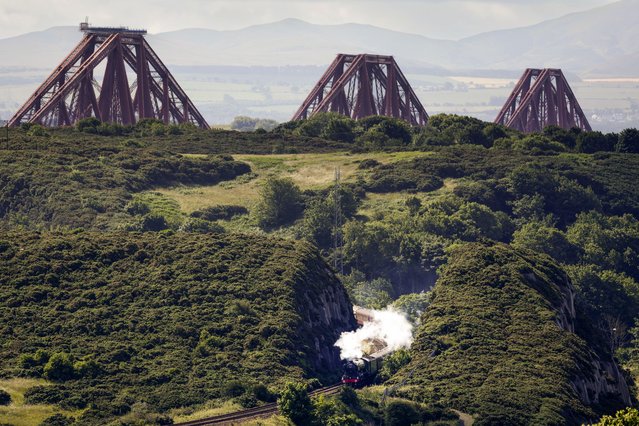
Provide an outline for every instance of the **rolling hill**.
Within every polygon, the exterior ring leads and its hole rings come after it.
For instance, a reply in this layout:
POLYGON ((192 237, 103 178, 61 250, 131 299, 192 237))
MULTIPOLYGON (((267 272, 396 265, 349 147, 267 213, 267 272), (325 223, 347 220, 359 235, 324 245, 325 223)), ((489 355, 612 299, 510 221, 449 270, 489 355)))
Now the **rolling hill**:
MULTIPOLYGON (((566 68, 578 74, 615 76, 633 74, 636 62, 632 61, 639 51, 634 42, 639 35, 639 29, 632 21, 639 11, 639 0, 623 0, 609 5, 547 21, 532 26, 486 33, 456 41, 435 39, 361 24, 317 25, 292 19, 230 31, 194 28, 150 35, 148 40, 168 64, 205 66, 218 65, 236 65, 240 66, 325 65, 339 52, 365 52, 395 55, 403 66, 409 68, 488 69, 517 70, 531 66, 550 66, 566 68)), ((55 27, 44 31, 30 33, 0 40, 0 52, 4 58, 2 67, 41 68, 51 69, 78 40, 80 36, 75 27, 55 27)))

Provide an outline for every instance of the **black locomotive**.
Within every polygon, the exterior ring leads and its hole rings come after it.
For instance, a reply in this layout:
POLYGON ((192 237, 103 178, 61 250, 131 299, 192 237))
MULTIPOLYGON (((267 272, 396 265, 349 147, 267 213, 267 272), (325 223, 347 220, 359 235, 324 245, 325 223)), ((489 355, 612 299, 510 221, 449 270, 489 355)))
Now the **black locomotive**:
POLYGON ((372 354, 346 361, 343 366, 342 384, 354 387, 361 387, 369 385, 375 382, 377 375, 383 364, 383 359, 393 351, 387 347, 379 351, 372 354))

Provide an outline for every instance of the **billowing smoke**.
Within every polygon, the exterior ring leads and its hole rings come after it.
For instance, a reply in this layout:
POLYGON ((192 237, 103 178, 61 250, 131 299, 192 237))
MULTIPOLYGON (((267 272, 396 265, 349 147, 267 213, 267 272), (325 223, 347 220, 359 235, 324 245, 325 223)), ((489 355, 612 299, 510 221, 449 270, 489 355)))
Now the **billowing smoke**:
POLYGON ((413 340, 412 333, 413 327, 403 314, 391 308, 388 308, 382 311, 373 310, 373 321, 365 323, 363 327, 355 331, 343 333, 334 345, 341 349, 341 359, 348 359, 361 358, 366 352, 366 346, 373 341, 383 340, 391 350, 396 350, 402 348, 409 348, 413 340))

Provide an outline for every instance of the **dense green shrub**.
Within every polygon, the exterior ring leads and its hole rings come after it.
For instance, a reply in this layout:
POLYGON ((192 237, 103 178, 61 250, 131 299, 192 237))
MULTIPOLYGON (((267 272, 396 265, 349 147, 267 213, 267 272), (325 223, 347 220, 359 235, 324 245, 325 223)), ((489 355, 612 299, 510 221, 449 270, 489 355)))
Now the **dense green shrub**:
POLYGON ((72 417, 68 417, 62 414, 58 413, 48 417, 43 420, 38 426, 68 426, 72 425, 76 420, 72 417))
POLYGON ((273 178, 267 179, 260 191, 260 196, 258 204, 255 209, 256 218, 260 227, 269 229, 288 224, 297 219, 303 210, 303 201, 300 189, 291 179, 285 178, 273 178))
POLYGON ((563 232, 543 222, 529 222, 524 225, 518 230, 514 232, 512 246, 518 248, 524 248, 532 250, 539 253, 546 253, 558 261, 565 263, 573 263, 578 260, 580 253, 579 248, 571 243, 563 232))
POLYGON ((629 407, 619 411, 612 416, 603 416, 598 423, 593 426, 631 426, 639 424, 639 411, 635 408, 629 407))
POLYGON ((54 353, 44 367, 43 374, 44 377, 50 380, 57 381, 64 381, 73 378, 75 374, 74 366, 72 356, 66 353, 54 353))
MULTIPOLYGON (((392 383, 405 382, 399 393, 419 401, 446 406, 465 407, 464 411, 479 417, 484 424, 515 421, 519 424, 551 424, 580 423, 593 416, 593 412, 577 396, 571 383, 576 377, 590 374, 590 361, 599 357, 588 343, 598 340, 600 332, 592 329, 582 335, 578 325, 589 319, 582 311, 574 321, 576 333, 557 324, 556 319, 565 303, 570 284, 562 270, 546 256, 529 251, 518 251, 504 244, 473 243, 452 246, 449 250, 449 258, 435 287, 433 301, 423 316, 412 346, 410 364, 393 377, 392 383)), ((620 401, 618 396, 610 394, 609 398, 620 401)))
POLYGON ((192 212, 190 215, 195 218, 199 218, 204 219, 209 221, 224 220, 229 220, 236 216, 248 214, 248 210, 245 206, 231 205, 219 205, 217 206, 213 206, 192 212))
POLYGON ((402 400, 390 400, 384 407, 384 424, 390 426, 410 426, 420 422, 421 418, 419 405, 413 402, 402 400))
POLYGON ((358 164, 358 169, 363 170, 371 169, 376 167, 380 165, 381 163, 374 159, 366 159, 362 161, 358 164))
POLYGON ((280 413, 291 420, 295 425, 302 425, 311 424, 313 420, 312 415, 313 411, 313 407, 306 388, 306 385, 302 383, 287 383, 286 386, 280 394, 277 402, 280 413))
POLYGON ((172 233, 47 233, 15 232, 3 234, 0 246, 0 296, 12 309, 0 309, 0 339, 8 345, 0 356, 0 372, 3 376, 36 375, 56 381, 54 385, 32 387, 24 394, 28 404, 53 404, 74 410, 88 408, 81 414, 83 424, 107 424, 116 416, 134 414, 133 405, 143 402, 149 405, 148 413, 160 413, 173 408, 194 406, 212 399, 225 398, 234 381, 241 383, 248 400, 273 400, 268 389, 252 386, 267 383, 273 390, 287 381, 318 377, 327 383, 335 379, 336 372, 316 354, 314 340, 334 342, 343 330, 354 327, 354 321, 315 327, 304 319, 315 315, 306 300, 318 300, 327 291, 347 301, 345 291, 310 244, 255 236, 172 233))
POLYGON ((612 151, 615 149, 615 145, 617 141, 616 135, 605 135, 597 130, 593 132, 583 132, 578 135, 575 147, 575 151, 583 153, 593 153, 603 151, 612 151))
POLYGON ((617 152, 628 153, 639 153, 639 131, 635 128, 630 128, 624 130, 620 132, 617 144, 615 148, 617 152))

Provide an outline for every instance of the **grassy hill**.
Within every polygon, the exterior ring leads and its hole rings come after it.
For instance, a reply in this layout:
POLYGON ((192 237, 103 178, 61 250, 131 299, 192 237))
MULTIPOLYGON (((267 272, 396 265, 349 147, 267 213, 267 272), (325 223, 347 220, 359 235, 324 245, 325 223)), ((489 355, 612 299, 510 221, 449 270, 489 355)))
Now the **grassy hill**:
POLYGON ((9 145, 0 143, 0 313, 1 317, 0 384, 26 403, 7 410, 63 411, 88 423, 143 418, 150 422, 197 417, 259 403, 288 379, 333 378, 340 370, 331 345, 339 331, 352 326, 348 299, 368 307, 382 307, 405 294, 427 291, 438 281, 433 295, 410 295, 394 303, 410 310, 414 322, 428 305, 409 366, 393 379, 398 382, 413 374, 399 395, 426 403, 427 411, 450 407, 492 423, 577 422, 617 408, 622 380, 614 356, 633 371, 639 371, 639 330, 631 329, 639 313, 639 159, 632 132, 617 135, 548 129, 539 135, 524 135, 467 117, 434 115, 426 128, 411 128, 396 120, 373 117, 357 123, 329 114, 301 123, 287 123, 272 132, 241 133, 144 122, 131 128, 96 122, 84 129, 11 129, 9 145), (343 273, 336 278, 324 262, 334 260, 333 230, 336 199, 340 199, 343 273), (259 216, 282 200, 292 200, 286 220, 266 222, 259 216), (34 380, 34 389, 13 390, 16 378, 34 380), (290 192, 280 199, 267 190, 275 182, 290 192), (342 170, 339 192, 334 186, 335 168, 342 170), (433 344, 441 352, 430 360, 433 344), (567 309, 573 297, 578 310, 567 309))
POLYGON ((64 408, 84 410, 81 418, 90 423, 102 423, 112 417, 127 414, 135 404, 146 403, 150 412, 165 412, 169 409, 192 406, 216 398, 243 397, 246 404, 257 403, 250 389, 260 384, 275 392, 285 381, 318 377, 328 382, 338 371, 338 355, 332 344, 342 331, 354 327, 350 303, 338 281, 309 244, 254 237, 156 233, 48 234, 11 232, 2 236, 0 243, 1 340, 0 375, 7 377, 43 377, 56 384, 27 391, 27 403, 54 403, 64 408))
POLYGON ((605 375, 599 365, 612 362, 609 352, 597 354, 592 350, 598 335, 591 330, 584 332, 588 319, 574 307, 574 291, 565 273, 547 257, 528 252, 517 251, 503 244, 482 244, 474 243, 454 247, 435 289, 432 303, 423 318, 412 349, 413 361, 393 379, 404 383, 400 394, 425 402, 439 404, 475 415, 478 424, 578 424, 596 416, 592 409, 621 407, 629 403, 627 386, 619 375, 605 375), (603 392, 594 385, 601 373, 611 385, 608 392, 603 392), (591 384, 588 393, 582 394, 576 384, 581 380, 591 384))

